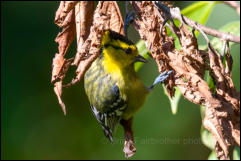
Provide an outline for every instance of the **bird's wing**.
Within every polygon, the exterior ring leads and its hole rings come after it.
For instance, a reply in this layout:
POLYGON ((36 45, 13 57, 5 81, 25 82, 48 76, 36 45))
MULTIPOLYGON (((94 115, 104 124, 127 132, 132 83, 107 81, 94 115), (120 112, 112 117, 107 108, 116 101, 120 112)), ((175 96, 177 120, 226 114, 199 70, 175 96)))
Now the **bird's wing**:
POLYGON ((105 92, 110 94, 103 94, 102 96, 100 95, 99 97, 107 97, 109 98, 98 99, 101 100, 106 100, 102 102, 101 103, 101 108, 95 107, 99 104, 93 105, 92 103, 91 108, 95 116, 98 121, 102 126, 102 128, 105 134, 105 136, 109 138, 112 143, 113 141, 112 135, 116 126, 119 122, 123 113, 127 106, 127 104, 126 100, 122 98, 119 89, 119 88, 116 84, 112 86, 108 92, 107 91, 105 92))

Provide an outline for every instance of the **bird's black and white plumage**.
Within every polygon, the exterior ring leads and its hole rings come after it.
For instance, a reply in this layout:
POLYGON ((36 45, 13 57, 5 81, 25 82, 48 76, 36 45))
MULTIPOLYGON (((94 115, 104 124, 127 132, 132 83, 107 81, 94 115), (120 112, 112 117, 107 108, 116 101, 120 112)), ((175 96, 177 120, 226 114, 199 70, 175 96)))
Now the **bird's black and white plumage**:
POLYGON ((106 137, 108 137, 111 142, 113 142, 113 133, 116 127, 120 120, 124 110, 125 110, 127 105, 125 100, 121 97, 118 86, 116 85, 112 86, 112 87, 108 97, 110 98, 112 98, 107 101, 102 102, 103 107, 101 108, 104 110, 97 110, 97 108, 93 105, 91 105, 91 108, 97 120, 101 125, 103 130, 106 137))
POLYGON ((97 120, 101 125, 103 130, 106 137, 108 137, 111 142, 113 142, 113 133, 121 118, 123 113, 127 106, 127 101, 121 94, 119 88, 117 84, 108 73, 104 73, 104 71, 99 61, 97 59, 97 61, 93 63, 96 63, 100 65, 95 65, 99 68, 97 72, 96 72, 94 67, 89 69, 86 73, 87 78, 90 74, 92 78, 92 79, 85 80, 85 88, 87 92, 85 93, 89 93, 88 97, 89 97, 91 109, 97 120), (98 86, 98 88, 95 87, 98 86))

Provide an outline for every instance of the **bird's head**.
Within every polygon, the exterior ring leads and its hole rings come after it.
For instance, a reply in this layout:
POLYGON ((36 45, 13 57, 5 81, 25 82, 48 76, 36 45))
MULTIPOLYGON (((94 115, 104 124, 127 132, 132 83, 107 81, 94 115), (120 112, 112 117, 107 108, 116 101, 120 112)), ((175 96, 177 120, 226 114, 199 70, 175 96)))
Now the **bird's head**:
POLYGON ((103 53, 104 58, 112 63, 114 63, 121 67, 125 67, 130 65, 133 64, 138 61, 141 62, 146 62, 146 58, 145 60, 141 55, 139 55, 137 48, 133 42, 132 42, 126 37, 116 32, 109 30, 107 31, 105 31, 103 36, 102 39, 101 45, 103 53))

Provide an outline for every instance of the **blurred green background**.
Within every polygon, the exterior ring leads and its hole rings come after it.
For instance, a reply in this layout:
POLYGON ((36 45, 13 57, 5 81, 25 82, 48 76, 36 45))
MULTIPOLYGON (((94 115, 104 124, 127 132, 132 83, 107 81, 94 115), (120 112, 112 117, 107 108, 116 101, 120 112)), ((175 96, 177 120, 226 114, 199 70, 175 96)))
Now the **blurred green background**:
MULTIPOLYGON (((64 116, 57 99, 53 91, 53 87, 50 82, 51 76, 51 69, 52 60, 57 50, 57 44, 53 41, 60 30, 54 23, 55 13, 60 2, 1 2, 1 96, 1 159, 125 159, 123 151, 123 128, 119 126, 114 137, 115 143, 111 144, 104 136, 100 126, 94 117, 89 107, 89 103, 83 87, 83 80, 79 84, 63 90, 63 99, 67 107, 67 116, 64 116)), ((137 151, 131 159, 206 159, 211 151, 201 143, 200 134, 201 119, 199 106, 193 104, 182 98, 179 105, 178 114, 172 115, 168 99, 163 93, 163 88, 159 84, 149 96, 144 106, 135 116, 133 125, 137 151)), ((240 19, 234 10, 223 4, 217 4, 208 20, 207 25, 216 29, 231 21, 240 19)), ((139 74, 146 85, 150 85, 158 74, 157 67, 152 59, 140 69, 139 74)), ((233 80, 238 91, 240 90, 240 44, 232 46, 231 52, 234 60, 233 80)), ((76 50, 74 42, 67 54, 67 58, 73 56, 76 50)), ((136 33, 131 27, 128 34, 134 41, 138 40, 136 33)), ((193 2, 180 2, 174 5, 182 8, 193 2)), ((71 68, 66 80, 67 83, 74 74, 74 68, 71 68)), ((123 9, 123 2, 119 2, 119 3, 123 9)))

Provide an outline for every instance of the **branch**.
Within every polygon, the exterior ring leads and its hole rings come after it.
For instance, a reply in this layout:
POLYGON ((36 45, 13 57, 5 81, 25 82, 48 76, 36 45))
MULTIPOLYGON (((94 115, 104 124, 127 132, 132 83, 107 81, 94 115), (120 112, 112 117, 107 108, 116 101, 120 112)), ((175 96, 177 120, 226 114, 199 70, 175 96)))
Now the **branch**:
POLYGON ((223 40, 228 41, 239 43, 240 43, 240 38, 241 37, 230 34, 222 32, 219 31, 205 26, 198 23, 184 16, 180 13, 180 9, 178 8, 167 8, 166 6, 159 2, 154 2, 155 5, 166 14, 169 16, 168 19, 172 18, 173 19, 177 19, 181 22, 183 22, 187 25, 188 25, 193 28, 195 28, 195 26, 198 26, 198 28, 202 29, 206 34, 219 38, 223 40))
POLYGON ((204 31, 206 34, 219 38, 226 41, 230 41, 238 43, 240 43, 240 38, 241 37, 230 34, 222 32, 219 31, 205 26, 196 22, 195 22, 184 16, 183 15, 183 19, 185 23, 186 24, 193 28, 195 28, 195 25, 194 24, 204 31))

